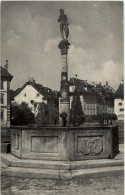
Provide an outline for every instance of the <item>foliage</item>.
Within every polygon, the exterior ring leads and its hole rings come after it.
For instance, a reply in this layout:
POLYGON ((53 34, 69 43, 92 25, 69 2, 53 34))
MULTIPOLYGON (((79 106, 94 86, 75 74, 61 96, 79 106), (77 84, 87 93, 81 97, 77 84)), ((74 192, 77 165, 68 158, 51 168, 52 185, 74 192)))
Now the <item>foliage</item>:
POLYGON ((85 117, 83 112, 81 103, 79 94, 76 88, 73 95, 72 108, 71 106, 70 117, 70 124, 73 124, 73 126, 77 126, 85 122, 85 117))
POLYGON ((16 126, 20 125, 24 125, 33 124, 35 120, 34 114, 32 113, 30 108, 29 108, 27 103, 23 102, 20 104, 16 104, 18 103, 11 104, 10 112, 11 120, 11 125, 16 126))
POLYGON ((117 115, 113 113, 99 113, 97 116, 100 123, 101 124, 102 124, 106 123, 108 126, 109 122, 111 125, 113 120, 117 120, 117 115))
POLYGON ((38 113, 36 117, 36 121, 37 125, 56 125, 58 122, 59 115, 59 111, 58 111, 57 107, 55 107, 53 103, 46 104, 43 102, 39 104, 38 109, 38 113))
POLYGON ((98 118, 97 115, 85 115, 85 122, 90 123, 98 122, 98 118))

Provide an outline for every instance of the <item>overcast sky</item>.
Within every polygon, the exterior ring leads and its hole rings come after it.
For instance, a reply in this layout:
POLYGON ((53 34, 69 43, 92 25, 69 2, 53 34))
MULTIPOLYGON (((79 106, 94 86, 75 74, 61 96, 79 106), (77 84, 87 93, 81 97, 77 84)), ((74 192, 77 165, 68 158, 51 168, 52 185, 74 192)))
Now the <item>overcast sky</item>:
POLYGON ((59 90, 60 86, 61 68, 61 55, 57 45, 61 39, 59 28, 59 24, 57 20, 59 16, 59 9, 62 8, 64 9, 69 21, 69 28, 70 32, 69 37, 69 42, 71 43, 68 55, 69 74, 69 78, 77 74, 79 79, 87 80, 89 83, 93 82, 105 84, 106 80, 116 90, 123 76, 123 6, 122 2, 83 2, 85 1, 77 2, 34 2, 31 1, 27 2, 1 2, 2 30, 2 67, 7 59, 9 60, 9 71, 14 77, 11 83, 11 88, 16 89, 21 86, 27 81, 29 77, 34 77, 37 83, 40 83, 53 89, 59 90))

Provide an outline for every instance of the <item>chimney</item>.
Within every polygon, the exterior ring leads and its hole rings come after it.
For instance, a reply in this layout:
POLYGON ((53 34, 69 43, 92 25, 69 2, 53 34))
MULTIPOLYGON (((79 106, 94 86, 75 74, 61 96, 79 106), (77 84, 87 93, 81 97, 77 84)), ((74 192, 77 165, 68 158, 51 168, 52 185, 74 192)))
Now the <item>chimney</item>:
POLYGON ((106 81, 106 85, 108 85, 108 81, 106 81))
POLYGON ((94 82, 92 82, 92 85, 94 85, 94 82))
POLYGON ((101 85, 101 82, 99 82, 99 85, 101 85))
POLYGON ((29 77, 29 82, 33 84, 35 84, 35 81, 33 77, 29 77))
POLYGON ((87 84, 87 80, 85 80, 86 85, 87 84))
POLYGON ((8 60, 6 60, 6 65, 4 65, 4 67, 8 72, 8 60))
POLYGON ((74 75, 77 80, 77 74, 74 75))
POLYGON ((121 84, 123 84, 123 78, 121 81, 121 84))
POLYGON ((32 81, 35 86, 35 80, 33 79, 32 81))

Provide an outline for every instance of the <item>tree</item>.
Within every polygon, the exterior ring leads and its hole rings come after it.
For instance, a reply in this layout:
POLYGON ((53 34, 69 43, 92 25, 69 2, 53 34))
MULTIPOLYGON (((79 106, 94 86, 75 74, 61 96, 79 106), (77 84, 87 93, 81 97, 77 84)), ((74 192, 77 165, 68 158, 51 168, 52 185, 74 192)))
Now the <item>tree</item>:
POLYGON ((55 107, 53 103, 50 103, 46 104, 43 102, 41 103, 40 104, 38 108, 38 113, 36 117, 36 121, 37 125, 53 125, 57 124, 59 115, 59 111, 58 111, 57 107, 55 107))
POLYGON ((34 124, 35 120, 35 116, 34 115, 31 111, 31 110, 28 105, 27 103, 23 102, 20 104, 16 104, 18 103, 11 104, 10 111, 11 121, 11 125, 15 126, 22 125, 34 124))
POLYGON ((109 119, 110 119, 112 125, 112 121, 117 120, 117 115, 113 113, 109 115, 109 119))
POLYGON ((109 122, 109 120, 111 125, 113 120, 117 120, 117 115, 113 113, 98 113, 98 115, 97 116, 100 123, 101 124, 103 125, 105 121, 108 126, 109 122))
POLYGON ((85 117, 83 112, 81 103, 79 94, 77 89, 76 88, 73 95, 72 108, 71 106, 70 117, 70 124, 73 124, 73 126, 77 126, 85 122, 85 117))

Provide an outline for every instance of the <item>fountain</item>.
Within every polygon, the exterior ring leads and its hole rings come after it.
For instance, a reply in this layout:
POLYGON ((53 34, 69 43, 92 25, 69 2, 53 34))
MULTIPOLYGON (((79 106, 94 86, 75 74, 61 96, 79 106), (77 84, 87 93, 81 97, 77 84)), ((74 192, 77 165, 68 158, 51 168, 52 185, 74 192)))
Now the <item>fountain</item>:
POLYGON ((62 60, 61 84, 60 93, 61 97, 59 102, 60 122, 60 126, 50 127, 13 127, 11 130, 11 154, 19 158, 24 159, 51 160, 56 161, 54 160, 65 161, 77 161, 90 159, 94 159, 114 157, 119 151, 118 136, 118 126, 94 126, 74 127, 69 127, 70 109, 69 93, 68 76, 68 65, 67 61, 68 51, 70 43, 68 41, 69 30, 68 27, 68 21, 67 17, 64 13, 64 9, 61 9, 59 18, 61 35, 62 40, 60 42, 58 46, 61 52, 62 60))

